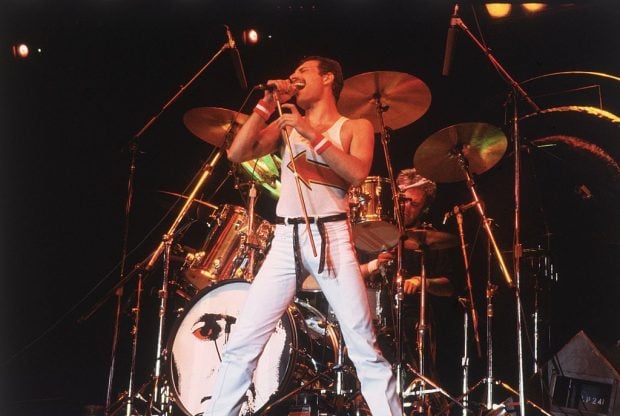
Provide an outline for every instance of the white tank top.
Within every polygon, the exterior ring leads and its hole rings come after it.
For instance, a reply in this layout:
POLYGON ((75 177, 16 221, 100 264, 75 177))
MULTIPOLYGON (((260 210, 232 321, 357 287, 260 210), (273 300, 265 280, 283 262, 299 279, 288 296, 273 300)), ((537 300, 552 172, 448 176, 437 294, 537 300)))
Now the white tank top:
MULTIPOLYGON (((323 158, 310 147, 301 141, 301 135, 293 129, 289 136, 295 159, 295 163, 300 179, 300 184, 308 216, 313 217, 322 217, 349 211, 347 193, 349 184, 335 173, 327 164, 323 158)), ((284 144, 281 150, 282 154, 281 175, 281 191, 275 214, 281 217, 302 217, 303 213, 290 160, 290 153, 284 144)), ((349 119, 342 116, 326 131, 329 136, 332 145, 342 149, 340 134, 342 125, 349 119)))

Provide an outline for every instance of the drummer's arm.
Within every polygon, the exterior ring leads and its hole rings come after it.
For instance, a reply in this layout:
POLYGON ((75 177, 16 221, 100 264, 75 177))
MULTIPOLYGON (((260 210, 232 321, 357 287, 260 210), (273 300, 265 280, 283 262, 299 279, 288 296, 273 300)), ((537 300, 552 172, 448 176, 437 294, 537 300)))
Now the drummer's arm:
POLYGON ((393 262, 394 257, 392 253, 386 251, 380 253, 376 258, 368 262, 369 263, 360 264, 360 269, 363 279, 367 280, 381 272, 381 267, 385 268, 386 267, 393 262))
MULTIPOLYGON (((454 295, 454 288, 450 280, 446 277, 439 276, 437 277, 426 277, 426 287, 427 293, 441 297, 448 297, 454 295)), ((405 294, 413 294, 419 291, 419 289, 421 282, 421 276, 414 276, 405 279, 403 285, 403 290, 405 294)))

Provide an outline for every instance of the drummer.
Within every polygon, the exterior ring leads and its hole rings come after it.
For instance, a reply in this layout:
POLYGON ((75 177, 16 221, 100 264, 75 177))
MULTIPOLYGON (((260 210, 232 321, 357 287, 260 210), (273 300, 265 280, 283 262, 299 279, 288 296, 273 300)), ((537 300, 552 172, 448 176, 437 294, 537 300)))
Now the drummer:
MULTIPOLYGON (((446 307, 438 304, 448 304, 447 309, 456 308, 455 296, 460 292, 461 286, 455 279, 454 260, 459 253, 451 249, 435 249, 431 246, 425 255, 426 287, 429 298, 426 319, 431 348, 425 348, 425 360, 431 368, 426 369, 436 381, 436 342, 434 342, 435 329, 433 325, 434 315, 445 314, 446 307)), ((405 354, 411 363, 418 363, 417 354, 414 354, 416 343, 416 325, 419 319, 419 293, 421 277, 420 272, 420 255, 416 250, 419 246, 416 241, 406 240, 404 244, 403 261, 403 289, 405 296, 402 305, 402 324, 405 354)), ((403 222, 406 230, 418 230, 427 229, 432 231, 432 227, 424 221, 435 198, 437 187, 434 182, 418 174, 415 169, 404 169, 398 175, 396 180, 400 195, 400 200, 403 211, 403 222)), ((385 251, 369 262, 361 265, 362 274, 367 282, 381 280, 381 275, 392 269, 395 262, 395 251, 385 251)), ((452 332, 451 339, 459 339, 452 332)))

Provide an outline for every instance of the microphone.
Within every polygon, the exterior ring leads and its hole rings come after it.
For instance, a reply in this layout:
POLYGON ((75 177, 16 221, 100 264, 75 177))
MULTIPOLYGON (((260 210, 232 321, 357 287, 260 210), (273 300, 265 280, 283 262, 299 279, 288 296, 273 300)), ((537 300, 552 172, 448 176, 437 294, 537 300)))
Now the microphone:
POLYGON ((233 56, 233 63, 237 77, 240 83, 241 89, 247 89, 248 87, 247 81, 244 70, 243 65, 239 51, 236 46, 236 43, 234 39, 228 26, 224 25, 226 32, 228 40, 228 49, 230 49, 233 56))
MULTIPOLYGON (((277 86, 274 84, 259 84, 254 87, 254 88, 258 90, 267 91, 273 92, 273 91, 277 90, 277 86)), ((300 90, 304 88, 306 84, 304 80, 300 79, 298 80, 290 80, 291 86, 296 90, 300 90)))
POLYGON ((455 4, 453 13, 450 21, 450 25, 447 32, 443 65, 442 74, 444 76, 448 76, 450 73, 451 66, 454 50, 454 45, 456 36, 457 28, 456 28, 459 17, 458 16, 458 11, 459 7, 458 4, 455 4))
POLYGON ((452 210, 445 213, 443 219, 442 224, 445 225, 448 219, 456 214, 464 212, 469 209, 474 207, 479 204, 478 203, 477 201, 473 201, 467 204, 455 206, 452 210))

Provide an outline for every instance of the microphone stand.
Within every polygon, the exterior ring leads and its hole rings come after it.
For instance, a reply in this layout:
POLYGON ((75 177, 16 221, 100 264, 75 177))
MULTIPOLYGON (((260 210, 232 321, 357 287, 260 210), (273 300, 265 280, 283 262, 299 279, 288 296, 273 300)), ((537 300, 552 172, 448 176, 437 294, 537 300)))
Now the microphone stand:
MULTIPOLYGON (((287 147, 290 157, 290 161, 294 175, 298 195, 302 210, 302 213, 304 218, 306 230, 312 250, 313 256, 316 257, 317 253, 313 236, 311 230, 304 198, 302 193, 300 181, 296 166, 295 160, 288 132, 286 128, 282 128, 281 132, 287 147)), ((280 117, 281 117, 283 113, 277 90, 273 90, 272 94, 280 117)))
MULTIPOLYGON (((120 281, 115 287, 114 291, 107 294, 101 299, 89 313, 81 317, 79 321, 85 321, 101 307, 114 292, 117 298, 117 304, 115 312, 113 331, 113 339, 111 349, 106 397, 105 416, 110 415, 111 397, 118 345, 123 287, 133 273, 126 276, 124 272, 127 256, 127 245, 129 230, 129 222, 132 205, 136 165, 136 156, 138 152, 138 141, 143 135, 158 119, 205 70, 226 50, 232 47, 229 42, 225 42, 215 55, 185 84, 181 86, 177 93, 167 101, 157 114, 153 115, 148 121, 134 136, 127 144, 131 155, 130 162, 125 209, 125 221, 123 235, 120 268, 120 281)), ((129 393, 133 388, 134 357, 132 361, 128 391, 128 404, 127 414, 131 414, 131 397, 129 393)), ((142 273, 140 271, 139 276, 137 300, 134 311, 138 316, 140 308, 140 297, 142 273)), ((134 334, 133 351, 137 338, 138 322, 139 318, 137 315, 133 330, 134 334)), ((157 256, 161 253, 159 246, 157 256)))
MULTIPOLYGON (((513 91, 513 132, 514 158, 514 225, 513 270, 515 278, 515 282, 510 278, 487 221, 480 205, 477 206, 483 219, 485 227, 493 245, 499 262, 507 282, 514 290, 516 301, 518 357, 519 373, 519 399, 520 415, 525 416, 525 381, 523 355, 523 341, 521 312, 522 308, 520 292, 520 263, 522 251, 520 238, 520 140, 518 126, 518 112, 517 105, 519 97, 523 98, 528 105, 537 112, 541 111, 539 107, 519 84, 501 65, 486 46, 480 42, 464 23, 460 17, 455 14, 450 22, 465 32, 468 36, 485 55, 504 80, 509 84, 513 91)), ((470 188, 475 197, 475 191, 471 185, 470 188)), ((467 174, 469 183, 471 176, 467 174)))

